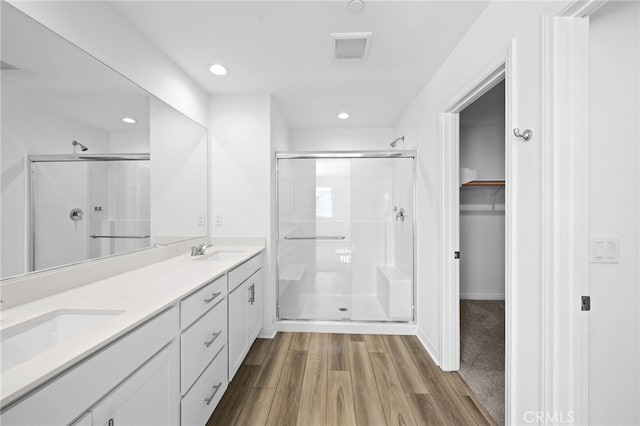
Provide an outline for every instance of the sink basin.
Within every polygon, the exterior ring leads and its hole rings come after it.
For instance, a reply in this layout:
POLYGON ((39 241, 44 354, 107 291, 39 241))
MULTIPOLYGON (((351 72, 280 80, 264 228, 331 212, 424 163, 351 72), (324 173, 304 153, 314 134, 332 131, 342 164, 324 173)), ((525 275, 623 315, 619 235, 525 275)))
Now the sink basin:
POLYGON ((0 371, 4 372, 30 359, 35 356, 86 332, 125 311, 103 310, 56 310, 31 320, 6 328, 0 332, 0 356, 1 362, 0 371))
POLYGON ((200 261, 218 261, 231 260, 236 258, 242 255, 245 251, 237 250, 216 250, 201 256, 196 256, 192 257, 193 260, 200 261))

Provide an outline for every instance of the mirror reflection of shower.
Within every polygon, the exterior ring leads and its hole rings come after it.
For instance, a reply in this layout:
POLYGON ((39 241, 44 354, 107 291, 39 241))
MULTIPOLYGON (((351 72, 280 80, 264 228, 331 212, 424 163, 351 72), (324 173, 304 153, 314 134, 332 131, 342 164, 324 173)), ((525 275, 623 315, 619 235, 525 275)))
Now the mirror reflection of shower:
POLYGON ((395 139, 395 140, 390 143, 390 146, 394 148, 395 148, 398 142, 402 142, 402 149, 404 149, 404 136, 402 136, 395 139))
POLYGON ((74 140, 72 142, 73 150, 73 154, 76 154, 76 148, 79 146, 82 152, 84 152, 88 150, 88 148, 84 145, 74 140))
MULTIPOLYGON (((29 232, 32 236, 28 258, 28 272, 144 248, 150 245, 150 154, 112 154, 85 156, 57 154, 29 155, 28 160, 30 165, 29 206, 29 232)), ((73 140, 74 148, 87 149, 80 143, 73 140)))

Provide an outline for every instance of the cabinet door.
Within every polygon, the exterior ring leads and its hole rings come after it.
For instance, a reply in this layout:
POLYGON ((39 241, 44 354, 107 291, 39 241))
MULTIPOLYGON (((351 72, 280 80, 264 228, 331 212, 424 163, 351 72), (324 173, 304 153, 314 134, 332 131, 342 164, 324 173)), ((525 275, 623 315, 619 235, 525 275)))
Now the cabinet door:
POLYGON ((173 341, 121 384, 92 409, 93 425, 108 426, 141 426, 145 425, 154 426, 179 424, 179 406, 180 402, 179 381, 179 347, 176 341, 173 341))
POLYGON ((248 287, 249 281, 246 281, 229 294, 228 299, 228 353, 229 357, 228 362, 229 367, 228 376, 230 382, 241 364, 248 349, 248 287))
POLYGON ((248 315, 248 342, 247 344, 249 348, 262 329, 263 319, 263 272, 261 268, 249 278, 248 283, 249 298, 248 315))

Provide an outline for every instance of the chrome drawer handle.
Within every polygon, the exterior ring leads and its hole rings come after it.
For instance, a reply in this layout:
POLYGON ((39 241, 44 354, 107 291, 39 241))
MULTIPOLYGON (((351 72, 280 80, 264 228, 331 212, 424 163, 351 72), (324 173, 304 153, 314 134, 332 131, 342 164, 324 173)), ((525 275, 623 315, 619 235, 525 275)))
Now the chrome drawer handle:
POLYGON ((213 386, 213 392, 209 397, 205 397, 204 400, 207 406, 210 405, 216 394, 222 385, 222 382, 219 382, 217 385, 213 386))
POLYGON ((213 337, 209 340, 204 342, 204 344, 207 348, 211 346, 214 341, 221 335, 222 331, 217 331, 219 332, 213 333, 213 337))
POLYGON ((209 303, 211 302, 222 294, 222 292, 215 292, 217 293, 213 293, 209 298, 205 298, 204 301, 205 303, 209 303))
POLYGON ((249 294, 248 302, 253 305, 255 301, 255 283, 252 283, 249 287, 249 294))

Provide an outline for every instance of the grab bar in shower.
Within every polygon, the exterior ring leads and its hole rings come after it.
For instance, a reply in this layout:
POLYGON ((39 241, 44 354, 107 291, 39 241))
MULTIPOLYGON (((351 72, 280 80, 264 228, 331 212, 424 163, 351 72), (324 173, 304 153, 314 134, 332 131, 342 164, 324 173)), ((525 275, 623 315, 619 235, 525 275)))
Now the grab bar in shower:
POLYGON ((150 238, 150 235, 134 235, 130 236, 122 235, 90 235, 90 238, 95 239, 99 238, 118 239, 143 239, 150 238))
POLYGON ((287 240, 342 240, 346 239, 346 236, 298 236, 300 237, 294 236, 285 236, 284 239, 287 240))

